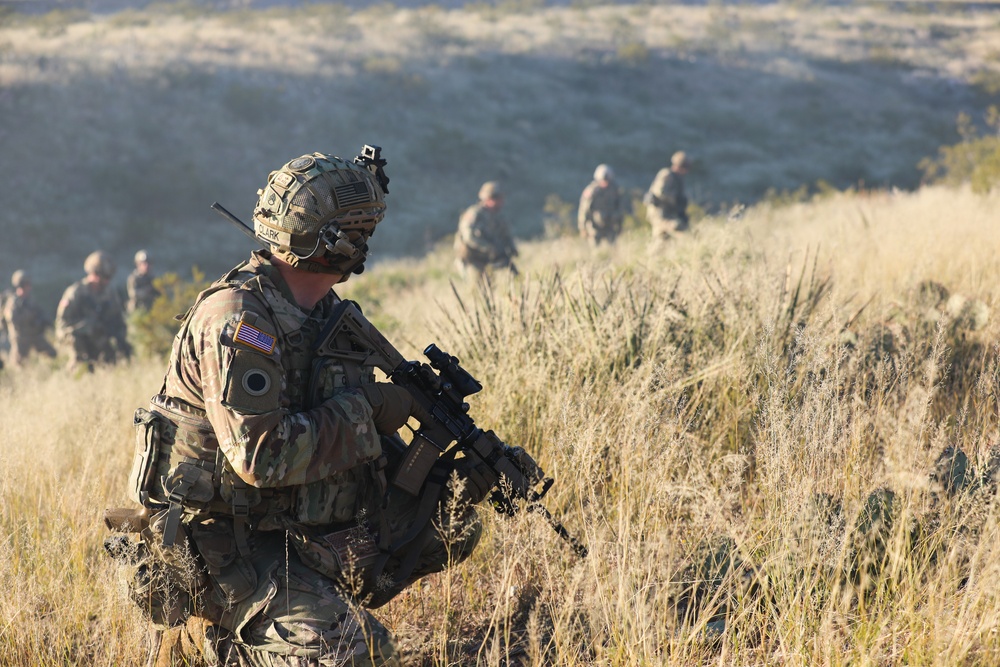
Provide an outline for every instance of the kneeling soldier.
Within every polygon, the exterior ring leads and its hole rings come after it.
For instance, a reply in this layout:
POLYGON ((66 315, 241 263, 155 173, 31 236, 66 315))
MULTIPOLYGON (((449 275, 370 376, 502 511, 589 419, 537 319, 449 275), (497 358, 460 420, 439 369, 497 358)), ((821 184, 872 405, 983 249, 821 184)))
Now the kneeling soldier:
POLYGON ((385 211, 384 161, 314 153, 297 158, 271 173, 253 212, 254 234, 271 249, 258 251, 199 295, 175 339, 163 385, 148 409, 136 411, 137 453, 129 486, 146 509, 139 544, 129 555, 135 568, 132 596, 153 619, 156 631, 149 664, 165 665, 196 652, 211 664, 268 665, 398 665, 400 660, 389 633, 367 610, 384 604, 418 578, 468 558, 479 539, 480 524, 471 504, 480 502, 498 478, 454 464, 448 473, 458 486, 441 485, 416 497, 385 482, 406 446, 396 433, 411 416, 422 422, 429 417, 405 388, 375 381, 371 361, 345 338, 321 336, 341 300, 332 288, 363 269, 369 241, 385 211))

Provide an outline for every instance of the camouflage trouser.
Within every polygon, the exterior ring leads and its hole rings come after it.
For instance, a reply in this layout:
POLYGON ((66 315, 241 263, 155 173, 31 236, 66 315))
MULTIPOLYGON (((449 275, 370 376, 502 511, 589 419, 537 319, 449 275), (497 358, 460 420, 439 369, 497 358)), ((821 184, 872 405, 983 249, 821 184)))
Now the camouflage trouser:
POLYGON ((82 367, 92 371, 95 364, 114 364, 117 358, 116 350, 113 346, 110 339, 95 339, 74 337, 66 345, 69 356, 67 367, 71 370, 82 367))
MULTIPOLYGON (((361 606, 379 607, 419 578, 465 560, 478 542, 481 528, 476 512, 469 508, 451 517, 442 511, 418 533, 404 552, 387 559, 373 591, 365 591, 358 603, 344 593, 344 586, 306 566, 282 531, 256 534, 250 559, 258 578, 256 588, 245 598, 224 608, 208 605, 212 610, 203 611, 219 636, 213 641, 183 639, 191 635, 191 623, 162 633, 159 641, 154 638, 149 665, 167 667, 174 656, 197 657, 209 665, 232 665, 262 667, 400 666, 401 661, 388 630, 361 606)), ((385 510, 388 527, 395 540, 408 533, 419 513, 419 502, 404 493, 393 493, 385 510)))
POLYGON ((516 267, 510 258, 504 258, 494 262, 486 263, 478 263, 465 260, 458 258, 455 264, 457 270, 464 278, 468 279, 483 280, 494 271, 497 269, 506 269, 516 276, 518 272, 516 267))
POLYGON ((482 279, 488 271, 488 265, 484 264, 477 264, 464 260, 460 258, 456 258, 455 263, 456 270, 461 274, 463 278, 470 279, 482 279))
POLYGON ((9 337, 10 341, 10 351, 9 358, 12 364, 16 366, 25 361, 33 349, 40 354, 50 357, 54 357, 56 353, 52 346, 43 337, 31 337, 23 336, 12 332, 9 337))
POLYGON ((673 238, 677 232, 686 230, 687 226, 683 221, 677 218, 672 218, 664 216, 663 211, 659 207, 650 205, 646 209, 647 219, 651 225, 652 235, 654 246, 660 243, 666 242, 673 238))
POLYGON ((586 225, 584 233, 589 242, 592 247, 596 248, 602 243, 614 244, 619 233, 619 229, 612 227, 599 227, 592 225, 586 225))

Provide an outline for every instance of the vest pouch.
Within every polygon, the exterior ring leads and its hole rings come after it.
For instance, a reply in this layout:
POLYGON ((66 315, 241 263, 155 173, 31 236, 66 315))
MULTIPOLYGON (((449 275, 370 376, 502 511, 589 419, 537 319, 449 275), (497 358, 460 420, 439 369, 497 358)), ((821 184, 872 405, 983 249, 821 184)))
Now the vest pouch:
POLYGON ((205 465, 202 461, 188 460, 178 463, 164 480, 163 485, 169 499, 173 500, 175 495, 179 497, 180 504, 186 508, 192 508, 205 509, 215 496, 215 486, 213 482, 213 473, 214 465, 205 465))
POLYGON ((336 531, 313 536, 303 529, 291 529, 287 533, 296 551, 304 563, 318 573, 342 583, 352 595, 360 595, 369 583, 368 571, 378 560, 381 553, 377 546, 376 539, 367 526, 362 524, 336 531))
POLYGON ((224 457, 220 454, 218 465, 221 469, 219 477, 219 496, 226 505, 231 506, 237 489, 241 490, 245 495, 248 508, 257 512, 265 508, 260 507, 263 497, 261 490, 248 484, 238 477, 224 457))
POLYGON ((355 518, 361 486, 358 467, 354 469, 337 473, 325 479, 296 488, 292 514, 293 522, 307 526, 314 526, 346 522, 355 518))
POLYGON ((250 563, 239 557, 232 519, 217 518, 190 525, 191 538, 207 567, 209 577, 212 582, 217 603, 224 608, 242 601, 256 590, 258 581, 256 572, 250 563))
POLYGON ((478 248, 473 247, 461 242, 455 244, 456 256, 465 263, 477 266, 484 266, 490 264, 493 260, 492 255, 478 248))
POLYGON ((210 478, 214 469, 218 446, 217 439, 204 411, 176 398, 160 394, 151 398, 150 411, 157 417, 159 430, 155 469, 148 490, 149 500, 154 503, 166 504, 178 501, 181 494, 186 504, 188 497, 203 505, 212 499, 200 500, 207 495, 201 471, 185 471, 192 466, 207 470, 210 478), (182 481, 184 489, 177 488, 182 481), (176 492, 172 500, 171 492, 176 492), (199 487, 192 491, 191 486, 199 487))
POLYGON ((151 487, 157 471, 157 461, 164 429, 164 421, 161 416, 140 407, 134 414, 133 423, 135 431, 135 449, 132 467, 129 477, 128 488, 131 499, 144 506, 149 499, 151 487))

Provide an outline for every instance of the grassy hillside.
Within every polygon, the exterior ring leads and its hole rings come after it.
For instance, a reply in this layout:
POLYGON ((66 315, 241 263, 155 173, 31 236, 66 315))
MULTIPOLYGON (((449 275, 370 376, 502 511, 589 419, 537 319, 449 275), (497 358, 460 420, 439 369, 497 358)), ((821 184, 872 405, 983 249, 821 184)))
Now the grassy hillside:
POLYGON ((822 179, 839 188, 855 185, 912 187, 918 181, 917 161, 957 138, 953 125, 960 110, 979 118, 998 90, 1000 27, 996 13, 955 3, 828 6, 820 3, 589 6, 546 6, 540 2, 481 4, 453 10, 375 5, 361 11, 320 3, 284 8, 215 12, 181 1, 97 16, 70 10, 38 15, 0 15, 0 179, 9 195, 0 213, 0 230, 17 248, 0 258, 0 279, 24 264, 35 269, 37 294, 53 310, 61 289, 79 274, 83 257, 98 246, 111 250, 124 266, 138 247, 153 248, 156 268, 182 271, 195 262, 213 276, 228 268, 225 249, 244 249, 246 242, 207 208, 216 199, 246 219, 267 172, 293 156, 318 149, 352 156, 365 141, 384 146, 392 182, 390 218, 374 244, 381 257, 418 253, 450 232, 484 180, 499 178, 507 183, 509 215, 520 236, 537 236, 542 230, 542 204, 550 193, 574 202, 598 162, 611 163, 626 186, 643 190, 675 149, 686 148, 696 160, 688 185, 693 199, 709 211, 822 179))
MULTIPOLYGON (((647 255, 645 235, 628 236, 617 247, 594 254, 577 238, 525 243, 520 280, 499 276, 489 291, 449 281, 444 248, 427 258, 387 261, 344 287, 408 355, 432 341, 457 355, 487 388, 471 400, 476 420, 530 450, 557 480, 548 504, 590 548, 591 556, 578 561, 537 516, 504 521, 485 511, 486 537, 469 563, 419 584, 379 611, 416 665, 801 665, 832 664, 993 665, 998 663, 1000 532, 997 527, 998 325, 995 258, 1000 251, 999 198, 929 187, 914 193, 840 194, 789 207, 754 206, 737 222, 711 218, 656 257, 647 255), (946 447, 962 448, 953 465, 937 462, 946 447)), ((159 386, 161 363, 142 362, 71 379, 45 367, 0 376, 0 589, 0 665, 140 665, 142 623, 122 598, 123 576, 101 552, 100 510, 122 502, 131 449, 130 414, 159 386)))

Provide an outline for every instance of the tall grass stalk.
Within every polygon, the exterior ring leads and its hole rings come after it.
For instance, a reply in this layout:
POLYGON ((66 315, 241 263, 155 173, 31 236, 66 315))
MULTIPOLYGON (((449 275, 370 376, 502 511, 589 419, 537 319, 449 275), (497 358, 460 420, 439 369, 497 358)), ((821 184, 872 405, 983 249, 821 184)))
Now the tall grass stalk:
MULTIPOLYGON (((373 298, 400 346, 413 355, 431 340, 459 357, 486 389, 469 400, 478 423, 534 453, 556 483, 545 502, 591 550, 582 561, 534 514, 504 519, 483 509, 484 537, 472 559, 452 571, 425 579, 376 613, 395 630, 412 665, 634 665, 995 664, 1000 660, 999 537, 993 479, 998 422, 998 321, 976 315, 995 306, 993 259, 1000 250, 996 199, 976 199, 968 191, 930 188, 911 195, 876 193, 831 196, 817 203, 752 207, 738 223, 708 219, 656 257, 648 254, 644 237, 626 236, 615 248, 594 254, 578 239, 561 238, 522 246, 520 279, 497 273, 485 287, 467 284, 445 269, 451 258, 441 249, 422 262, 386 263, 345 286, 344 295, 373 298), (948 447, 960 447, 970 461, 964 490, 958 490, 938 456, 948 447)), ((103 507, 122 503, 131 450, 130 413, 158 388, 162 362, 144 361, 74 379, 40 367, 0 378, 0 587, 0 665, 141 664, 143 623, 122 596, 123 577, 101 552, 103 507)))

